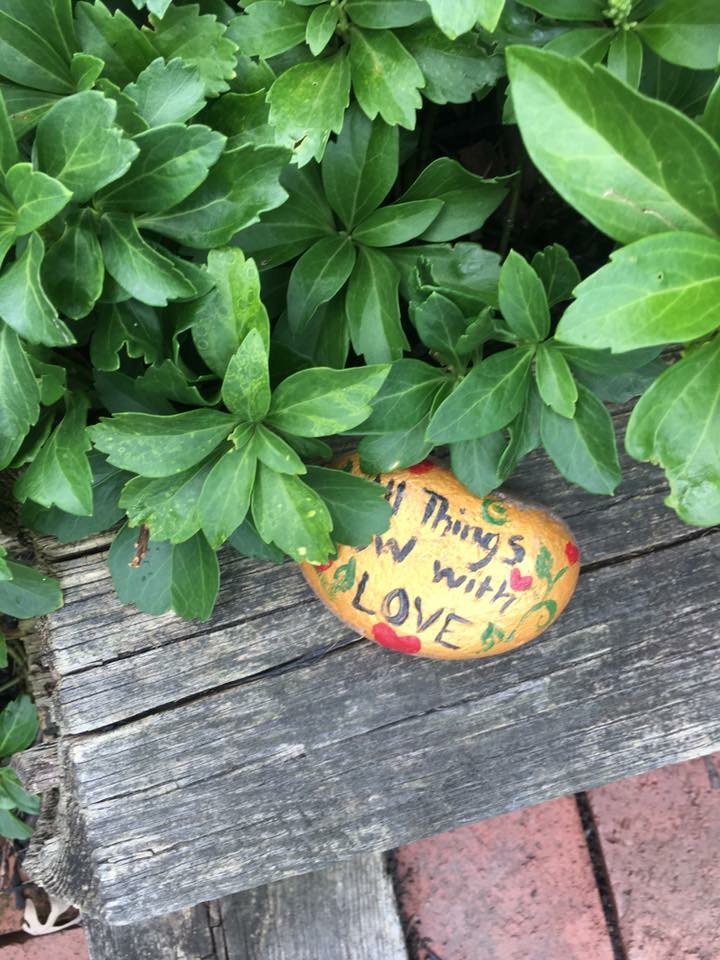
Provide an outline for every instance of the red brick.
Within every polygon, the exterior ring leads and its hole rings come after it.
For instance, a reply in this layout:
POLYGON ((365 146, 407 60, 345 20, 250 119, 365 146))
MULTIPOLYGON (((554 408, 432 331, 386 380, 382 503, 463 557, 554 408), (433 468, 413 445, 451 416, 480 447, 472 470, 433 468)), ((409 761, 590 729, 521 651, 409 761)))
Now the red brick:
POLYGON ((61 932, 35 937, 30 937, 22 943, 12 944, 6 944, 2 946, 2 960, 88 960, 88 952, 84 933, 81 928, 75 927, 61 932))
POLYGON ((417 960, 430 960, 434 956, 448 960, 612 960, 612 951, 574 798, 560 799, 515 812, 405 846, 396 852, 401 883, 401 904, 406 918, 414 917, 419 940, 426 938, 429 950, 418 947, 417 960))
POLYGON ((698 759, 591 790, 589 796, 620 921, 620 932, 629 960, 718 960, 720 956, 720 753, 714 756, 715 775, 710 777, 710 761, 698 759))

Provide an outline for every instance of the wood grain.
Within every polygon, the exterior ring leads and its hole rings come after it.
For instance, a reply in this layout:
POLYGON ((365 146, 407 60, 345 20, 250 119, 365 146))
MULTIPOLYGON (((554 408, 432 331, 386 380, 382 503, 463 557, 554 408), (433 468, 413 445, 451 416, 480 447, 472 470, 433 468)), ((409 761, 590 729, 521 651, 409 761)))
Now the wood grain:
POLYGON ((87 918, 84 923, 90 960, 227 960, 223 952, 217 953, 207 904, 202 904, 141 923, 121 926, 111 926, 97 919, 87 918))

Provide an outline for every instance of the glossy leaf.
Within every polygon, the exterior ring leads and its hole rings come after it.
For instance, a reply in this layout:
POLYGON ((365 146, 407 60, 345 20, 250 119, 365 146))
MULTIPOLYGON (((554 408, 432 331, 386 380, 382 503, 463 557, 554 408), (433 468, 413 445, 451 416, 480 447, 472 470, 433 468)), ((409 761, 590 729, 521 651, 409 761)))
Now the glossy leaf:
POLYGON ((61 312, 72 319, 81 319, 89 314, 102 293, 105 273, 101 246, 97 235, 96 218, 92 210, 85 208, 75 217, 69 217, 63 235, 48 249, 42 264, 42 282, 49 298, 61 312))
POLYGON ((31 163, 18 163, 8 169, 5 175, 5 187, 16 209, 15 228, 17 236, 22 236, 35 230, 50 220, 66 206, 72 197, 72 193, 58 181, 32 168, 31 163))
POLYGON ((12 580, 0 580, 0 611, 16 619, 27 619, 47 614, 62 606, 63 598, 58 582, 53 578, 26 565, 8 561, 7 565, 12 575, 12 580))
POLYGON ((255 525, 265 543, 273 543, 298 562, 324 563, 335 550, 330 535, 332 521, 329 510, 320 496, 296 476, 277 473, 260 464, 252 499, 252 512, 255 525))
POLYGON ((433 448, 433 443, 426 440, 426 433, 430 418, 430 413, 423 417, 411 428, 381 435, 372 435, 364 437, 359 446, 358 450, 363 471, 369 474, 391 471, 413 465, 425 459, 433 448))
POLYGON ((543 403, 540 397, 535 380, 531 378, 525 404, 521 410, 507 426, 509 434, 509 440, 497 464, 497 472, 501 481, 507 479, 514 471, 518 463, 529 453, 536 449, 541 444, 540 431, 540 419, 543 403))
POLYGON ((243 555, 260 559, 277 564, 283 562, 286 558, 283 552, 273 545, 265 543, 260 537, 255 527, 247 517, 230 537, 228 543, 236 550, 243 555))
POLYGON ((126 86, 124 92, 135 101, 138 114, 143 118, 150 127, 154 127, 188 120, 202 109, 205 104, 204 83, 197 69, 176 58, 167 62, 161 58, 157 58, 140 72, 136 80, 126 86))
POLYGON ((639 87, 642 73, 643 53, 643 46, 636 32, 628 30, 620 30, 610 44, 607 59, 608 69, 620 79, 635 89, 639 87))
POLYGON ((663 58, 677 64, 695 69, 716 69, 720 61, 720 10, 714 0, 693 0, 692 4, 684 0, 664 0, 653 12, 638 25, 638 31, 646 43, 663 58))
POLYGON ((580 273, 567 251, 562 245, 555 243, 546 247, 534 255, 531 264, 532 268, 540 278, 545 288, 549 306, 553 306, 557 303, 571 298, 574 289, 581 281, 580 273))
POLYGON ((11 461, 31 426, 38 420, 40 393, 36 379, 22 343, 16 333, 4 323, 0 323, 0 468, 6 467, 11 461))
POLYGON ((393 433, 401 430, 413 428, 419 420, 429 412, 432 401, 446 378, 443 371, 420 360, 406 358, 393 363, 387 376, 379 390, 371 402, 372 410, 370 417, 359 425, 357 430, 364 435, 393 433))
POLYGON ((273 471, 284 474, 305 474, 307 468, 294 448, 289 442, 262 424, 258 424, 255 428, 251 443, 251 450, 260 462, 273 471))
POLYGON ((399 274, 392 262, 382 253, 369 247, 359 247, 357 260, 349 281, 346 303, 350 334, 354 349, 370 363, 385 363, 399 358, 408 343, 402 328, 398 296, 399 274))
POLYGON ((484 496, 500 485, 499 464, 505 445, 505 439, 501 430, 479 438, 450 444, 450 462, 452 470, 459 481, 477 496, 484 496))
POLYGON ((118 598, 123 603, 132 604, 143 612, 154 616, 170 610, 172 603, 171 589, 173 546, 169 543, 150 538, 146 549, 140 551, 138 546, 140 531, 125 525, 115 537, 108 553, 108 566, 118 598))
POLYGON ((256 457, 250 445, 225 453, 211 470, 202 488, 197 509, 203 531, 211 546, 216 548, 222 545, 228 538, 244 521, 249 508, 256 472, 256 457))
POLYGON ((386 491, 383 485, 336 469, 311 466, 304 481, 319 495, 331 514, 333 539, 339 543, 362 547, 368 545, 376 534, 383 533, 389 525, 392 509, 386 498, 386 491))
POLYGON ((125 484, 118 504, 126 511, 129 524, 134 527, 144 524, 149 528, 151 536, 159 540, 174 543, 184 542, 194 535, 200 528, 199 502, 203 486, 214 464, 206 460, 170 477, 155 478, 135 477, 125 484))
POLYGON ((336 234, 316 241, 300 258, 295 265, 290 276, 287 292, 288 321, 292 330, 296 332, 301 332, 320 305, 329 301, 344 285, 351 273, 356 260, 356 249, 349 239, 336 234))
POLYGON ((448 366, 457 371, 463 371, 463 363, 457 351, 457 343, 466 331, 467 322, 460 309, 451 300, 434 291, 425 301, 418 303, 411 303, 410 310, 411 318, 423 343, 434 353, 438 354, 448 366))
POLYGON ((399 202, 376 210, 354 229, 352 236, 358 242, 371 247, 380 247, 393 246, 405 243, 419 236, 434 222, 444 205, 441 199, 426 199, 406 202, 399 202))
POLYGON ((501 57, 488 54, 477 33, 471 32, 452 40, 428 21, 398 33, 399 38, 418 64, 425 78, 423 96, 438 104, 467 102, 476 94, 491 87, 505 73, 501 57))
POLYGON ((238 45, 240 54, 259 57, 266 59, 281 54, 304 41, 310 13, 304 8, 293 3, 279 3, 274 0, 257 0, 246 8, 244 15, 233 21, 230 36, 238 45))
POLYGON ((36 89, 58 93, 68 93, 73 89, 71 73, 69 68, 70 46, 73 41, 72 12, 69 0, 36 0, 32 4, 6 1, 0 7, 0 74, 18 84, 36 89))
POLYGON ((190 539, 174 547, 172 557, 172 570, 171 593, 173 610, 181 617, 206 621, 210 618, 217 598, 220 580, 219 566, 216 554, 202 533, 198 533, 190 539))
POLYGON ((305 39, 313 56, 318 56, 325 48, 334 34, 339 20, 339 12, 337 6, 329 5, 322 5, 314 9, 307 22, 305 34, 305 39))
POLYGON ((222 398, 228 409, 244 421, 255 422, 263 419, 269 410, 271 397, 269 380, 267 348, 260 333, 256 329, 249 332, 238 349, 231 358, 224 376, 222 391, 222 398))
POLYGON ((422 100, 419 91, 425 84, 423 75, 415 61, 392 31, 371 31, 355 28, 351 31, 349 60, 352 70, 353 89, 358 102, 368 117, 373 120, 379 114, 386 123, 411 129, 415 128, 415 111, 421 106, 422 100))
POLYGON ((357 26, 375 29, 384 29, 407 26, 425 18, 429 13, 429 8, 423 0, 393 0, 392 4, 384 0, 347 0, 345 6, 350 18, 357 26))
POLYGON ((606 0, 520 0, 521 4, 550 18, 562 20, 582 20, 593 21, 602 19, 607 5, 606 0))
POLYGON ((428 0, 435 21, 440 29, 452 39, 472 29, 479 21, 485 30, 492 32, 496 28, 506 0, 428 0))
POLYGON ((29 342, 49 346, 60 346, 74 343, 74 338, 68 327, 59 317, 55 308, 48 298, 42 284, 40 271, 45 252, 44 244, 39 234, 33 233, 29 238, 26 248, 16 261, 0 274, 0 318, 29 342))
POLYGON ((569 418, 574 416, 576 403, 578 394, 577 387, 568 363, 562 352, 549 341, 539 345, 536 357, 536 378, 540 395, 544 402, 560 415, 569 418))
POLYGON ((8 757, 23 750, 32 744, 38 731, 38 721, 36 709, 28 694, 22 694, 15 699, 9 702, 0 713, 0 757, 8 757))
POLYGON ((511 249, 500 271, 499 286, 499 305, 504 319, 511 331, 521 340, 534 342, 542 340, 547 336, 550 328, 550 316, 547 296, 542 281, 524 258, 511 249))

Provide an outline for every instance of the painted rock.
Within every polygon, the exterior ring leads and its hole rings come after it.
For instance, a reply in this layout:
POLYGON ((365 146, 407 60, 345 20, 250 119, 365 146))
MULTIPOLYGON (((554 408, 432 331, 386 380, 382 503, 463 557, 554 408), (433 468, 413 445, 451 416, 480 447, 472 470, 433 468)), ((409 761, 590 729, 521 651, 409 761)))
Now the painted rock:
MULTIPOLYGON (((579 550, 566 525, 548 511, 497 491, 481 499, 472 494, 448 470, 427 460, 415 466, 372 478, 385 485, 393 512, 389 529, 365 548, 340 546, 336 560, 321 566, 301 565, 306 579, 326 605, 348 624, 381 645, 399 652, 440 659, 461 659, 491 656, 516 648, 535 638, 557 618, 572 596, 579 574, 579 550)), ((357 454, 339 461, 338 465, 361 475, 357 454)))

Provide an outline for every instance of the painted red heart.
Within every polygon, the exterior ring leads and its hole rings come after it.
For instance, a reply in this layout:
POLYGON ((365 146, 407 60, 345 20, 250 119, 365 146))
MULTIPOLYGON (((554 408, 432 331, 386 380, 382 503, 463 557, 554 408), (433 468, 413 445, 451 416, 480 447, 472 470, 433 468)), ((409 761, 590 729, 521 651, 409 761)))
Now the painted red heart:
POLYGON ((428 459, 426 459, 408 468, 409 472, 416 475, 424 474, 432 470, 435 465, 428 459))
POLYGON ((385 647, 402 653, 413 654, 418 653, 421 647, 421 642, 418 637, 410 635, 400 635, 395 632, 391 626, 383 623, 378 623, 373 626, 372 631, 373 638, 376 642, 385 647))
POLYGON ((576 563, 579 559, 580 555, 578 547, 572 542, 567 542, 565 546, 565 554, 568 561, 571 565, 576 563))
POLYGON ((522 576, 517 568, 518 567, 513 567, 510 574, 510 584, 512 588, 517 591, 523 591, 527 590, 532 586, 533 580, 532 576, 522 576))
POLYGON ((323 572, 327 570, 333 566, 333 560, 324 564, 314 566, 315 571, 319 573, 323 572))

